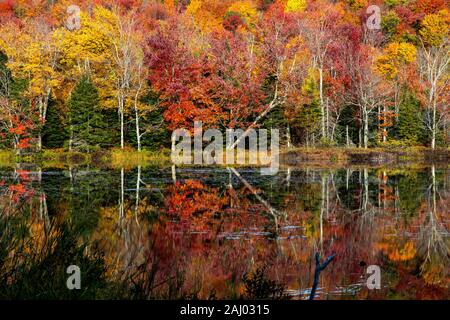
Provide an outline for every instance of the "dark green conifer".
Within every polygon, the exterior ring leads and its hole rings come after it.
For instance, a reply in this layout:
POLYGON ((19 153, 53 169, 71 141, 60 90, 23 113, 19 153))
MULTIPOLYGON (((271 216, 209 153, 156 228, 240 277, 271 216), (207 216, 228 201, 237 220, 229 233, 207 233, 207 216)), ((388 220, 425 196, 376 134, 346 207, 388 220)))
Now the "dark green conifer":
POLYGON ((84 76, 79 82, 72 92, 69 101, 69 115, 70 135, 69 148, 76 149, 89 152, 97 148, 110 143, 110 136, 107 131, 107 124, 99 107, 99 95, 97 89, 88 77, 84 76))
POLYGON ((423 124, 421 118, 420 102, 410 90, 406 90, 404 98, 402 102, 399 107, 398 130, 399 138, 413 144, 418 143, 422 139, 423 133, 423 124))

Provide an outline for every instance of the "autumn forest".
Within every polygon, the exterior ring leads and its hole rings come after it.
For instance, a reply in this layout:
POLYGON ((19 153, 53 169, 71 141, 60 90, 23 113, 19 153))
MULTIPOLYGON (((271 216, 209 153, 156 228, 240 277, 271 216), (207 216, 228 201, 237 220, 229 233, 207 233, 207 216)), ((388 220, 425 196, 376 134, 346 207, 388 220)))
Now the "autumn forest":
POLYGON ((381 12, 370 12, 367 1, 246 0, 242 1, 195 0, 187 1, 82 1, 71 11, 71 1, 4 1, 0 2, 1 142, 3 148, 40 151, 44 148, 62 148, 85 151, 89 148, 127 147, 156 149, 170 145, 170 132, 176 128, 191 128, 193 120, 202 121, 204 126, 217 128, 278 127, 284 136, 283 143, 288 146, 349 146, 362 147, 423 145, 433 149, 448 146, 449 12, 445 0, 380 1, 369 4, 381 7, 381 12))
MULTIPOLYGON (((445 0, 0 0, 0 299, 58 299, 279 300, 448 300, 450 280, 450 168, 450 97, 449 2, 445 0), (175 164, 171 159, 175 143, 172 133, 181 127, 195 136, 194 123, 201 123, 204 130, 254 129, 279 132, 279 166, 273 175, 260 174, 260 164, 175 164)), ((251 157, 250 137, 243 145, 244 157, 251 157)))

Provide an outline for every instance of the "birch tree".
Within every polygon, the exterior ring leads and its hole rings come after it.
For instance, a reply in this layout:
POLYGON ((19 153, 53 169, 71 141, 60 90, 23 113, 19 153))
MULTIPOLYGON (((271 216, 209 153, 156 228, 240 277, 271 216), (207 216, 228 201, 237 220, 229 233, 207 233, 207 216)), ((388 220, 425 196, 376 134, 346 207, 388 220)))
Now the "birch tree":
POLYGON ((431 135, 431 148, 434 150, 436 146, 436 136, 441 126, 447 121, 448 115, 448 111, 449 95, 448 95, 450 80, 449 68, 450 58, 449 33, 449 22, 450 20, 448 11, 443 10, 436 14, 431 14, 426 16, 422 22, 422 28, 420 31, 421 38, 420 39, 421 46, 418 55, 420 79, 422 85, 427 96, 426 101, 426 106, 427 112, 425 116, 425 124, 431 135))
POLYGON ((20 31, 16 24, 11 23, 4 26, 0 32, 0 48, 4 50, 9 59, 8 66, 14 76, 19 78, 26 79, 28 83, 28 88, 26 94, 32 105, 36 106, 38 113, 38 124, 37 150, 40 151, 42 147, 42 137, 41 130, 46 119, 48 105, 52 92, 60 86, 61 82, 61 76, 57 71, 58 51, 52 38, 53 29, 41 18, 26 20, 24 26, 20 31))

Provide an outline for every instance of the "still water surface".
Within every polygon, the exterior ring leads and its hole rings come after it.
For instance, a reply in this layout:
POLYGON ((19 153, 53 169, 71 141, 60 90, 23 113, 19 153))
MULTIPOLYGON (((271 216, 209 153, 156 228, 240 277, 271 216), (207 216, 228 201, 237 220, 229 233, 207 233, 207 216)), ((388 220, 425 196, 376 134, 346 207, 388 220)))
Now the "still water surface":
POLYGON ((84 167, 42 170, 33 166, 18 165, 16 169, 0 169, 0 298, 124 299, 203 299, 268 298, 305 299, 309 296, 314 276, 314 256, 317 251, 324 258, 336 252, 335 260, 322 272, 316 299, 449 299, 449 274, 450 176, 448 168, 433 167, 390 169, 368 168, 314 169, 284 168, 275 176, 261 176, 259 169, 194 168, 149 167, 109 170, 84 167), (366 285, 366 270, 369 265, 378 265, 381 269, 381 290, 369 290, 366 285), (81 271, 81 290, 71 290, 66 287, 68 265, 78 265, 81 271))

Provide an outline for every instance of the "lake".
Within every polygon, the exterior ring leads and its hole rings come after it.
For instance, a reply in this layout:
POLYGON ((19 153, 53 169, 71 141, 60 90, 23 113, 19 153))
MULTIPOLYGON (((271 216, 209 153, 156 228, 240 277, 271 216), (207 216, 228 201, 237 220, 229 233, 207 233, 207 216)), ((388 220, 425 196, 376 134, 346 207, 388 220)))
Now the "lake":
POLYGON ((334 253, 335 257, 321 275, 315 299, 448 299, 449 272, 450 268, 449 233, 450 173, 447 166, 419 166, 383 168, 356 166, 345 168, 282 167, 276 176, 262 176, 259 169, 252 168, 144 166, 133 168, 102 169, 85 166, 43 169, 31 164, 17 164, 16 168, 0 168, 0 298, 109 299, 113 298, 134 299, 308 299, 313 282, 315 267, 315 254, 319 253, 322 261, 334 253), (71 265, 77 266, 81 274, 81 289, 69 291, 67 284, 70 274, 66 270, 71 265), (380 267, 380 289, 369 289, 368 284, 368 266, 380 267))

